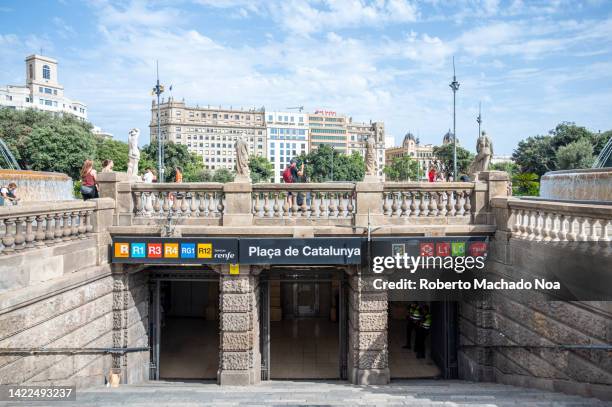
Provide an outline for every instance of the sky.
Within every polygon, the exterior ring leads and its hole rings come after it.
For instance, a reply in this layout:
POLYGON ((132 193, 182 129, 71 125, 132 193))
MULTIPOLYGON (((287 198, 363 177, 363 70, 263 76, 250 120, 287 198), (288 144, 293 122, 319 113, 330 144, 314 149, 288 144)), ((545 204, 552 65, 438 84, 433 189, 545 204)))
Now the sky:
POLYGON ((459 89, 457 93, 457 136, 461 144, 475 151, 478 105, 482 104, 483 129, 492 137, 495 154, 511 154, 522 138, 546 133, 562 121, 571 121, 595 131, 612 129, 612 1, 444 0, 127 0, 0 0, 0 84, 25 84, 25 56, 41 52, 59 60, 59 79, 68 97, 87 103, 89 120, 123 141, 132 127, 141 128, 141 144, 148 144, 152 86, 155 82, 155 60, 159 61, 161 83, 173 86, 172 96, 190 105, 277 109, 304 105, 306 111, 324 109, 346 114, 358 121, 384 121, 387 133, 399 144, 408 130, 420 138, 421 143, 440 144, 444 134, 452 127, 452 59, 454 55, 459 89))

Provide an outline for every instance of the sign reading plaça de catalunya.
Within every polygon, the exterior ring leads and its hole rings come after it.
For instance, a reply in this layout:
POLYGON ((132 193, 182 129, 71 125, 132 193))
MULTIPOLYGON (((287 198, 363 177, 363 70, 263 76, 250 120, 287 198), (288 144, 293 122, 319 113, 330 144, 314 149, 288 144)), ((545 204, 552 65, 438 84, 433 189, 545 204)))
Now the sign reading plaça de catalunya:
POLYGON ((275 264, 298 265, 304 264, 317 265, 342 264, 361 264, 363 238, 310 238, 306 239, 286 238, 277 239, 240 239, 240 263, 245 264, 275 264))

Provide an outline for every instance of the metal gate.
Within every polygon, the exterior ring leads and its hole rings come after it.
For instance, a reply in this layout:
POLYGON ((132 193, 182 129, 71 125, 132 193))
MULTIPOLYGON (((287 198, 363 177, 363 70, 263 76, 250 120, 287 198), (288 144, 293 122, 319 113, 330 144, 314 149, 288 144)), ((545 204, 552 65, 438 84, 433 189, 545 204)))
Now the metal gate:
POLYGON ((433 317, 431 336, 432 334, 432 357, 442 371, 442 377, 445 379, 456 379, 458 376, 458 369, 457 352, 458 340, 457 303, 449 301, 439 301, 431 303, 431 309, 433 317))

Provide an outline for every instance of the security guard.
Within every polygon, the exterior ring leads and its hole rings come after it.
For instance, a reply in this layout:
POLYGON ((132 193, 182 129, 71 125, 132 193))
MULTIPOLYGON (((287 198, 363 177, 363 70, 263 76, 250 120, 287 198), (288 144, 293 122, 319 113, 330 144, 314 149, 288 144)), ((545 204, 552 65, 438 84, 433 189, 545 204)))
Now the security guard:
POLYGON ((418 304, 413 302, 409 307, 408 310, 406 329, 406 344, 402 347, 406 349, 411 349, 412 337, 412 333, 415 329, 422 317, 418 304))
POLYGON ((427 305, 423 305, 422 309, 422 313, 423 317, 419 322, 416 328, 415 343, 415 349, 417 359, 425 358, 426 349, 425 342, 426 339, 432 324, 432 318, 431 314, 427 305))

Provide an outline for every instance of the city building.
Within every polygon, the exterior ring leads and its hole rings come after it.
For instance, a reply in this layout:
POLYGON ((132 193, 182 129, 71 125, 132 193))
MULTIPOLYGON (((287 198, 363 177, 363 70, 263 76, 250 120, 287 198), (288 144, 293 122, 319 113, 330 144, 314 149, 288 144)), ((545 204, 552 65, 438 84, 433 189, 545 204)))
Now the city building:
POLYGON ((350 117, 347 126, 348 154, 352 154, 355 150, 365 157, 366 141, 371 135, 375 138, 377 151, 379 176, 383 175, 383 170, 385 159, 385 136, 384 123, 380 122, 361 123, 352 121, 350 117))
POLYGON ((325 110, 317 110, 313 113, 308 114, 309 134, 310 138, 309 142, 311 151, 317 148, 321 145, 327 145, 342 153, 348 153, 347 121, 347 117, 343 115, 338 115, 335 111, 325 110))
MULTIPOLYGON (((411 157, 417 161, 419 165, 419 178, 425 177, 426 172, 436 159, 433 150, 434 146, 431 144, 422 145, 416 137, 412 133, 408 132, 405 136, 401 146, 389 148, 385 149, 385 165, 391 165, 391 164, 395 158, 407 156, 411 157)), ((448 134, 443 137, 443 144, 446 144, 448 134)))
POLYGON ((512 155, 493 155, 491 159, 491 164, 511 163, 513 163, 512 155))
POLYGON ((33 54, 26 58, 26 85, 7 85, 0 88, 0 107, 16 109, 21 110, 31 108, 57 114, 71 114, 82 120, 87 120, 87 106, 83 103, 69 98, 64 95, 64 87, 59 83, 58 70, 58 63, 55 59, 45 56, 33 54))
POLYGON ((280 182, 282 177, 282 172, 289 163, 291 158, 299 156, 300 154, 309 152, 309 140, 308 113, 284 112, 266 112, 265 117, 267 140, 267 155, 274 168, 274 175, 273 182, 280 182))
POLYGON ((93 134, 101 138, 106 139, 112 139, 114 135, 104 130, 98 126, 93 126, 92 130, 91 130, 93 134))
MULTIPOLYGON (((204 167, 213 170, 224 168, 233 170, 235 166, 234 157, 234 145, 237 138, 244 135, 252 155, 266 156, 266 131, 263 108, 245 110, 232 108, 187 106, 184 101, 177 101, 173 98, 160 102, 160 115, 161 133, 163 140, 187 146, 190 151, 202 156, 204 167)), ((157 103, 153 100, 150 128, 150 139, 152 143, 157 140, 157 103)))

